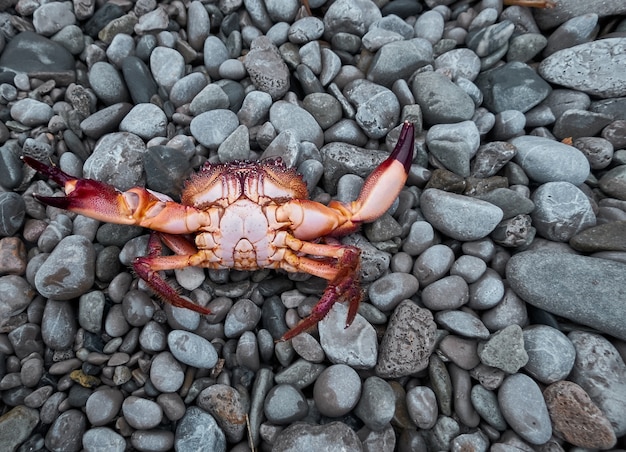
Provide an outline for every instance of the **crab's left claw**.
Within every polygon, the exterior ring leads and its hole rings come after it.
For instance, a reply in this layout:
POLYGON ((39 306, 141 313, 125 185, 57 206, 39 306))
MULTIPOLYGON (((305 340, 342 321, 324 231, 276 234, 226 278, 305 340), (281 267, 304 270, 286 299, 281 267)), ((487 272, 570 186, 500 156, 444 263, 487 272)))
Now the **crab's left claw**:
POLYGON ((96 180, 77 178, 67 174, 55 166, 49 166, 27 156, 23 156, 23 161, 42 174, 57 182, 63 189, 66 196, 60 197, 48 197, 34 194, 36 199, 48 205, 72 211, 88 217, 107 222, 117 224, 136 225, 171 234, 182 234, 196 232, 200 227, 211 225, 214 220, 208 213, 190 206, 178 204, 165 195, 151 191, 141 187, 135 187, 123 193, 110 185, 96 180))

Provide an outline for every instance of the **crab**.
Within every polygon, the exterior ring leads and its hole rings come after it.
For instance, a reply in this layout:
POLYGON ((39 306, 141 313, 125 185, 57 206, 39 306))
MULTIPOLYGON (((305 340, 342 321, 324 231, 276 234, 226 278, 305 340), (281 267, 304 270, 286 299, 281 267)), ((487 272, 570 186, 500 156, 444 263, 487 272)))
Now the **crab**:
POLYGON ((70 176, 55 166, 49 166, 27 156, 22 157, 26 163, 61 186, 66 196, 59 197, 35 196, 42 203, 106 222, 141 226, 152 230, 148 243, 148 255, 137 257, 132 265, 135 272, 163 301, 207 315, 210 310, 185 298, 166 282, 160 272, 192 266, 214 269, 254 270, 261 269, 282 269, 288 272, 304 272, 329 280, 328 286, 310 314, 283 335, 281 340, 287 340, 315 326, 330 310, 336 301, 349 301, 346 328, 354 321, 362 295, 359 285, 360 251, 357 247, 340 244, 336 238, 356 231, 361 223, 374 221, 387 211, 405 184, 413 156, 414 144, 414 126, 405 121, 394 151, 368 176, 356 201, 349 203, 333 201, 326 205, 309 200, 306 185, 295 169, 286 167, 280 158, 213 164, 207 163, 185 183, 179 204, 166 195, 141 187, 135 187, 123 192, 103 182, 70 176), (161 255, 162 241, 173 251, 173 255, 161 255))

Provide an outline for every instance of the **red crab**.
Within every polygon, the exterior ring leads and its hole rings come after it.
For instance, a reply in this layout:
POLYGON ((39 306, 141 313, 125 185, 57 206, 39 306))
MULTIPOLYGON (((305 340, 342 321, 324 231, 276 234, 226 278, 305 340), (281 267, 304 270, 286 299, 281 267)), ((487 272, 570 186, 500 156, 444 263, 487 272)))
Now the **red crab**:
POLYGON ((63 187, 66 197, 35 196, 40 202, 106 222, 142 226, 158 232, 150 235, 148 255, 136 258, 132 269, 164 300, 176 306, 191 309, 202 314, 210 314, 209 310, 184 298, 164 280, 158 271, 177 269, 193 266, 216 269, 254 270, 267 268, 309 273, 329 281, 328 287, 310 315, 283 336, 281 340, 287 340, 312 327, 327 314, 336 301, 350 301, 346 327, 354 320, 361 297, 359 283, 360 249, 323 238, 341 236, 357 230, 360 223, 376 220, 390 207, 404 185, 412 159, 414 146, 414 126, 405 121, 394 151, 367 179, 357 200, 351 203, 332 201, 327 206, 307 199, 307 186, 293 168, 286 168, 281 159, 268 159, 257 162, 242 161, 220 164, 206 164, 188 180, 182 192, 181 203, 175 202, 167 196, 138 186, 124 192, 99 181, 75 178, 54 167, 25 156, 24 162, 63 187), (162 256, 159 237, 173 251, 174 255, 162 256))

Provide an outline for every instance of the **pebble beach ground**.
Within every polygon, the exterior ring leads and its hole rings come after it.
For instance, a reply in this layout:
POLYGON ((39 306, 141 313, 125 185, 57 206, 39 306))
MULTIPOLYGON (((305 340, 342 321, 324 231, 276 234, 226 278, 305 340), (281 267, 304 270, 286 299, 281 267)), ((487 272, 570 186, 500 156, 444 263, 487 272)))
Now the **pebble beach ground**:
POLYGON ((333 451, 516 451, 615 450, 626 449, 626 4, 623 0, 555 0, 552 8, 530 8, 496 0, 309 0, 310 11, 297 0, 73 1, 3 0, 0 7, 0 451, 333 451), (415 156, 405 188, 386 215, 341 241, 361 247, 364 300, 352 327, 344 329, 347 307, 338 303, 317 328, 286 342, 274 342, 310 311, 327 284, 321 279, 272 271, 245 272, 187 269, 167 273, 184 294, 213 312, 208 316, 162 304, 128 268, 135 257, 146 253, 148 233, 141 228, 108 224, 40 204, 31 196, 60 194, 60 188, 21 163, 22 154, 57 164, 67 173, 105 181, 123 190, 140 185, 178 198, 184 179, 204 163, 280 156, 303 175, 313 201, 355 200, 365 177, 390 153, 405 119, 416 124, 415 156))

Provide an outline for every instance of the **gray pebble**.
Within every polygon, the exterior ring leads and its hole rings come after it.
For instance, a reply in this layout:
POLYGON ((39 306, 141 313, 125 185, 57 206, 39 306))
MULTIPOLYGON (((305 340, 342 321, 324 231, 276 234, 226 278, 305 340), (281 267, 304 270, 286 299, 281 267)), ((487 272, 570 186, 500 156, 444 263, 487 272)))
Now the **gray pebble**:
POLYGON ((204 368, 208 369, 212 368, 216 365, 218 358, 217 352, 211 343, 202 337, 190 332, 181 330, 173 330, 168 335, 167 340, 169 349, 177 360, 185 364, 198 368, 204 368))
POLYGON ((434 62, 435 69, 449 72, 453 80, 456 80, 459 76, 471 81, 472 81, 479 75, 481 66, 479 57, 474 52, 469 49, 463 48, 459 48, 448 51, 437 57, 434 62))
POLYGON ((340 32, 349 33, 362 37, 369 28, 371 24, 381 19, 382 15, 380 10, 373 2, 366 0, 359 0, 355 1, 347 0, 338 0, 329 7, 324 16, 325 33, 324 36, 326 40, 330 40, 334 35, 340 32))
POLYGON ((422 110, 425 122, 429 124, 454 123, 471 119, 474 113, 475 107, 474 102, 471 97, 444 75, 436 72, 424 72, 416 75, 412 81, 411 89, 416 101, 420 106, 422 110))
POLYGON ((229 110, 225 109, 218 109, 204 112, 193 118, 190 125, 190 129, 193 136, 196 139, 203 145, 210 149, 217 149, 220 144, 238 127, 239 123, 236 114, 229 110))
POLYGON ((106 62, 96 62, 91 68, 89 72, 89 82, 96 95, 106 106, 129 101, 129 95, 123 79, 117 69, 112 65, 106 62))
POLYGON ((507 266, 507 280, 514 291, 527 302, 555 314, 560 315, 585 325, 591 326, 619 338, 626 338, 623 322, 618 321, 622 318, 618 292, 622 291, 620 274, 624 269, 621 263, 602 259, 559 253, 525 252, 513 256, 507 266), (584 300, 596 299, 592 309, 584 300), (602 288, 603 296, 597 297, 597 288, 602 288))
POLYGON ((492 391, 488 390, 484 386, 477 384, 472 387, 471 392, 471 398, 472 404, 481 417, 483 419, 491 426, 497 430, 502 431, 506 430, 507 424, 503 416, 500 408, 498 404, 498 400, 496 394, 492 391))
POLYGON ((479 318, 465 311, 443 311, 435 313, 435 321, 447 329, 462 336, 469 338, 486 339, 490 336, 489 332, 479 318))
POLYGON ((169 351, 165 351, 158 354, 152 359, 152 363, 150 369, 150 380, 156 389, 162 392, 176 392, 183 384, 185 374, 184 373, 182 367, 169 351))
POLYGON ((208 84, 193 98, 189 106, 190 113, 195 116, 207 111, 221 109, 228 109, 230 104, 229 99, 223 89, 216 84, 208 84))
POLYGON ((169 92, 175 83, 184 76, 184 68, 185 64, 184 57, 177 51, 168 47, 159 46, 154 49, 150 56, 150 68, 155 81, 160 86, 169 92))
POLYGON ((45 436, 45 445, 48 450, 55 451, 77 452, 81 450, 82 444, 81 440, 86 428, 86 420, 85 416, 80 410, 74 409, 70 409, 62 413, 56 418, 48 430, 45 436))
POLYGON ((414 295, 417 291, 419 287, 419 283, 416 277, 410 274, 402 273, 392 273, 379 279, 369 286, 368 293, 370 302, 379 309, 383 311, 392 311, 402 300, 407 299, 414 295))
POLYGON ((455 335, 449 334, 439 341, 439 349, 441 353, 456 365, 462 369, 469 370, 473 369, 480 364, 480 359, 477 352, 477 341, 475 340, 462 338, 455 335))
POLYGON ((199 1, 192 1, 189 5, 187 12, 187 16, 188 20, 187 25, 187 37, 189 44, 195 50, 202 53, 205 39, 209 36, 211 24, 209 13, 203 4, 199 1))
MULTIPOLYGON (((245 331, 240 337, 237 343, 236 354, 237 362, 242 366, 255 372, 259 370, 260 366, 260 358, 256 335, 251 331, 245 331)), ((215 363, 217 363, 217 352, 215 355, 215 363)))
POLYGON ((308 17, 304 17, 294 22, 290 27, 288 33, 288 38, 290 42, 297 44, 305 44, 318 39, 324 34, 324 23, 317 17, 310 16, 308 17))
POLYGON ((43 125, 47 125, 53 115, 53 111, 51 107, 45 103, 34 99, 27 98, 16 101, 10 108, 11 117, 17 121, 28 127, 43 125))
POLYGON ((494 113, 510 110, 525 112, 537 105, 548 96, 551 91, 550 85, 525 63, 517 62, 511 62, 497 68, 482 73, 476 78, 476 83, 484 95, 484 106, 494 113))
POLYGON ((198 406, 206 411, 213 416, 224 433, 228 441, 234 443, 241 441, 245 432, 246 424, 246 410, 247 400, 233 387, 223 384, 214 384, 203 390, 199 395, 197 401, 198 406))
POLYGON ((528 362, 528 355, 524 347, 523 333, 519 325, 510 325, 492 335, 487 342, 479 344, 478 351, 482 363, 502 370, 508 373, 512 374, 516 372, 528 362))
POLYGON ((525 302, 519 297, 509 288, 507 288, 501 301, 495 307, 483 312, 481 318, 486 327, 491 331, 498 331, 510 325, 515 324, 523 327, 527 324, 529 319, 525 302))
POLYGON ((390 318, 387 329, 381 342, 376 369, 376 374, 382 378, 395 378, 412 374, 426 369, 428 365, 428 360, 431 355, 435 345, 435 334, 436 326, 433 320, 432 314, 429 310, 421 308, 408 299, 399 304, 390 318), (406 347, 405 343, 411 343, 413 347, 406 347))
POLYGON ((538 233, 544 237, 554 241, 567 241, 579 232, 596 225, 596 218, 589 200, 581 190, 569 182, 549 182, 540 186, 531 197, 536 206, 532 214, 533 224, 537 229, 538 233))
POLYGON ((460 176, 465 177, 470 176, 470 160, 476 153, 480 145, 480 137, 479 132, 474 122, 470 121, 464 121, 454 124, 440 124, 432 126, 428 131, 426 135, 426 143, 431 154, 444 166, 449 170, 460 176))
POLYGON ((503 217, 503 213, 501 209, 488 202, 465 196, 447 192, 437 189, 427 189, 422 194, 420 201, 422 213, 429 222, 443 233, 455 239, 466 241, 476 240, 485 237, 494 230, 503 217))
POLYGON ((302 392, 297 388, 288 384, 279 384, 270 389, 265 399, 264 406, 264 412, 269 422, 280 425, 289 425, 304 418, 308 412, 308 405, 302 392))
POLYGON ((570 340, 563 333, 556 329, 546 325, 532 325, 523 330, 524 346, 529 358, 527 364, 523 367, 532 377, 545 384, 550 384, 566 378, 572 370, 576 356, 576 351, 570 340))
POLYGON ((425 39, 419 38, 412 39, 397 41, 382 45, 376 53, 367 73, 367 78, 373 82, 390 88, 396 80, 407 78, 419 68, 431 63, 433 59, 432 44, 425 39))
POLYGON ((254 40, 251 45, 250 51, 246 56, 244 63, 246 69, 255 87, 259 90, 270 94, 273 100, 277 100, 283 97, 290 87, 289 75, 289 71, 278 50, 274 44, 266 37, 262 36, 254 40))
POLYGON ((411 256, 416 256, 420 254, 433 244, 435 237, 433 228, 431 224, 425 221, 415 221, 411 226, 409 233, 402 246, 402 251, 411 256))
POLYGON ((588 94, 604 98, 619 97, 626 93, 626 74, 617 69, 625 64, 626 53, 622 51, 626 45, 626 38, 615 37, 591 42, 558 51, 542 61, 538 69, 539 74, 549 82, 559 84, 566 87, 582 91, 588 94))
POLYGON ((10 192, 2 192, 0 195, 0 237, 7 237, 12 236, 23 226, 26 212, 26 205, 23 198, 16 193, 10 192))
POLYGON ((95 261, 95 252, 91 242, 81 236, 68 236, 62 240, 39 268, 35 277, 35 285, 39 293, 46 297, 58 300, 66 300, 78 297, 87 291, 92 285, 94 281, 95 261), (79 261, 82 265, 74 265, 79 261))
POLYGON ((170 431, 164 430, 153 429, 151 430, 138 430, 133 432, 130 438, 130 444, 137 450, 148 450, 156 452, 165 452, 172 450, 174 442, 174 433, 170 431))
POLYGON ((120 123, 119 128, 121 131, 128 132, 135 134, 147 141, 156 137, 161 137, 166 136, 167 118, 162 109, 151 103, 142 103, 134 106, 120 123))
POLYGON ((41 321, 41 332, 44 343, 49 347, 56 350, 64 350, 70 348, 74 342, 77 329, 74 312, 71 304, 65 301, 60 301, 49 299, 46 304, 41 321))
POLYGON ((186 410, 185 414, 178 424, 176 430, 175 444, 176 450, 201 450, 205 448, 212 451, 219 452, 226 452, 226 439, 224 434, 215 420, 215 418, 205 411, 195 406, 191 406, 186 410))
POLYGON ((502 279, 498 273, 492 269, 487 269, 485 273, 475 282, 469 285, 469 299, 468 306, 473 309, 482 310, 491 308, 497 305, 503 298, 505 289, 502 279))
POLYGON ((368 137, 377 139, 383 137, 393 128, 397 125, 400 112, 400 106, 398 100, 392 91, 380 85, 364 80, 356 80, 346 85, 342 94, 358 107, 354 118, 368 137))
POLYGON ((323 144, 323 133, 320 126, 312 115, 303 108, 285 101, 278 101, 271 106, 269 112, 270 121, 278 133, 288 130, 291 130, 297 141, 308 141, 314 143, 319 149, 323 144))
POLYGON ((170 95, 169 97, 173 104, 178 107, 182 105, 190 103, 195 96, 202 91, 202 90, 207 84, 207 79, 206 75, 199 72, 194 72, 181 78, 175 82, 170 91, 170 95))
POLYGON ((503 416, 511 428, 523 439, 531 444, 537 445, 546 443, 552 435, 551 423, 547 408, 539 386, 529 377, 524 374, 519 373, 506 377, 498 393, 498 400, 503 416))
POLYGON ((119 390, 115 388, 110 388, 96 391, 90 395, 85 404, 85 411, 90 424, 94 426, 104 426, 111 422, 118 414, 122 406, 124 399, 124 394, 119 390))
POLYGON ((117 433, 113 429, 106 427, 95 427, 86 431, 82 438, 82 445, 85 451, 86 452, 104 452, 105 448, 101 447, 106 444, 106 451, 115 452, 124 452, 126 449, 126 442, 123 436, 117 433))
POLYGON ((118 304, 111 307, 106 316, 104 323, 104 330, 109 336, 114 337, 121 337, 127 333, 130 329, 130 327, 124 316, 124 312, 122 306, 118 304))
POLYGON ((336 448, 339 450, 359 451, 363 450, 361 441, 354 430, 344 423, 335 421, 324 425, 319 425, 304 423, 299 423, 293 424, 280 432, 277 436, 272 448, 273 452, 283 452, 303 450, 332 450, 336 448))
POLYGON ((487 268, 485 261, 477 257, 468 255, 462 255, 454 262, 450 270, 450 275, 456 275, 460 276, 468 283, 472 283, 478 280, 484 273, 487 268))
POLYGON ((524 136, 515 138, 510 141, 518 149, 514 161, 521 166, 529 177, 535 181, 541 183, 555 181, 565 181, 575 185, 580 185, 588 176, 590 167, 587 159, 577 148, 545 138, 533 136, 524 136))
POLYGON ((348 366, 343 364, 336 364, 327 368, 320 374, 315 383, 313 390, 313 396, 315 403, 321 414, 331 417, 337 417, 345 415, 355 407, 361 395, 361 389, 362 385, 360 377, 355 370, 348 366))
POLYGON ((416 260, 413 269, 413 273, 417 278, 421 286, 425 287, 442 278, 449 270, 454 260, 454 253, 448 246, 441 244, 436 244, 425 250, 416 260))
POLYGON ((430 10, 431 11, 426 11, 418 16, 414 26, 415 36, 421 38, 428 40, 433 45, 440 41, 443 35, 444 29, 444 17, 438 11, 430 10))
POLYGON ((76 18, 70 4, 61 2, 59 3, 55 2, 53 3, 43 4, 35 9, 33 13, 33 25, 37 33, 45 36, 49 36, 59 31, 66 26, 72 25, 76 22, 76 18))
POLYGON ((553 128, 553 132, 556 137, 560 139, 564 139, 569 137, 576 138, 587 136, 593 136, 597 134, 611 122, 611 118, 609 115, 582 110, 571 109, 564 112, 556 121, 553 128))
POLYGON ((318 324, 321 346, 328 360, 334 363, 345 364, 357 369, 367 369, 375 367, 378 347, 376 331, 370 323, 358 313, 350 327, 346 328, 346 320, 348 313, 348 307, 344 304, 336 303, 328 314, 318 324))
POLYGON ((437 400, 436 396, 432 389, 427 386, 416 386, 407 391, 406 396, 406 404, 409 415, 412 421, 418 428, 426 430, 431 429, 436 424, 438 412, 437 400))
POLYGON ((251 331, 258 323, 261 317, 261 309, 250 300, 243 298, 236 302, 227 314, 224 324, 224 333, 228 338, 239 337, 244 331, 251 331))
POLYGON ((384 380, 376 376, 371 376, 366 379, 363 384, 361 397, 354 411, 355 415, 359 417, 369 429, 376 431, 380 431, 388 426, 395 413, 395 398, 394 393, 390 385, 384 380))
POLYGON ((437 310, 456 309, 466 304, 469 298, 469 290, 468 285, 464 279, 457 275, 451 275, 442 278, 430 284, 422 290, 422 302, 424 306, 432 310, 437 310))
POLYGON ((614 147, 611 142, 603 138, 599 137, 586 136, 574 139, 573 146, 580 150, 585 155, 589 161, 591 169, 597 170, 606 168, 611 162, 614 152, 614 147))

